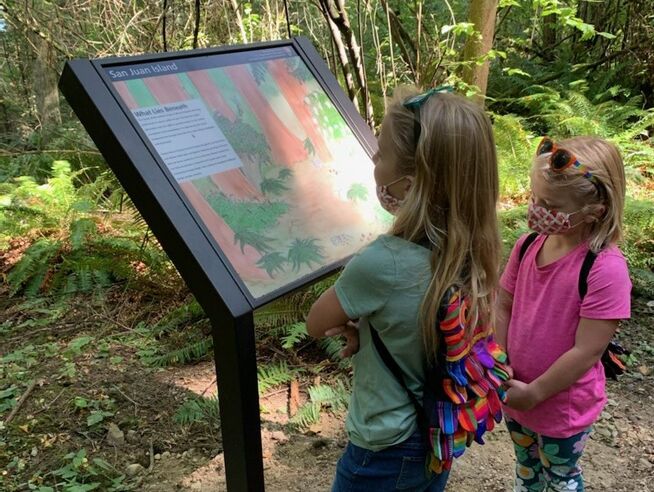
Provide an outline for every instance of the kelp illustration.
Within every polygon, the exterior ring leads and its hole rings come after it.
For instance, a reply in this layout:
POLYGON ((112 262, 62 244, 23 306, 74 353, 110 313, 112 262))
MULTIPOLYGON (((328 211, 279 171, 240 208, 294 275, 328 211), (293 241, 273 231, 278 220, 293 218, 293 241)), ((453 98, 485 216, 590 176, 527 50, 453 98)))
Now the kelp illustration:
POLYGON ((314 263, 320 265, 326 257, 323 254, 323 248, 317 244, 318 240, 314 238, 310 239, 300 239, 298 238, 293 241, 288 253, 288 260, 292 265, 293 271, 299 271, 302 266, 306 264, 310 269, 314 263))
POLYGON ((257 262, 257 266, 265 270, 271 278, 274 278, 275 273, 279 272, 280 273, 284 271, 284 267, 288 262, 287 258, 278 252, 272 252, 267 254, 266 254, 257 262))
POLYGON ((362 184, 358 183, 354 183, 350 188, 347 193, 347 198, 350 200, 355 202, 360 201, 366 201, 368 198, 368 189, 362 184))
MULTIPOLYGON (((291 189, 288 185, 288 181, 292 176, 292 170, 286 168, 282 168, 277 173, 277 177, 264 177, 261 183, 261 191, 267 195, 280 195, 291 189)), ((278 168, 270 166, 264 170, 264 175, 270 172, 275 172, 278 168)))

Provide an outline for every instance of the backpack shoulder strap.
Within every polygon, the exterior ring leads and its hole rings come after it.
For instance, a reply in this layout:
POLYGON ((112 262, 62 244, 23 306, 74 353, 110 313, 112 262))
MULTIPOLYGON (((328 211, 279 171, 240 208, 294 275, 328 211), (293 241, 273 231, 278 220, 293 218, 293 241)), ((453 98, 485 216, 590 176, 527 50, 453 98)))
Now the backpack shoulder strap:
POLYGON ((538 237, 538 233, 534 232, 530 234, 529 234, 525 240, 523 242, 520 248, 519 255, 519 262, 521 262, 529 247, 536 239, 538 237))
POLYGON ((382 341, 377 331, 369 321, 371 337, 374 345, 383 362, 393 375, 398 382, 406 392, 410 400, 414 406, 417 414, 417 419, 420 427, 423 428, 426 423, 424 409, 414 394, 407 385, 401 368, 394 359, 382 341))
POLYGON ((586 254, 580 271, 578 283, 578 289, 581 300, 583 300, 587 292, 588 288, 588 277, 591 269, 598 255, 590 250, 586 254))

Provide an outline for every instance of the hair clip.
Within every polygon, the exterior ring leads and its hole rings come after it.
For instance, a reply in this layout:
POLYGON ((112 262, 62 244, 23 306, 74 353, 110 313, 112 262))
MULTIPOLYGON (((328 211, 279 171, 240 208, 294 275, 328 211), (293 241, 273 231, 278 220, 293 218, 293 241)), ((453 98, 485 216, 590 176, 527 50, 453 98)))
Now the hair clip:
POLYGON ((454 88, 449 85, 442 85, 431 89, 430 89, 420 94, 415 95, 408 98, 402 103, 405 108, 413 110, 415 114, 414 119, 414 140, 417 147, 421 131, 420 112, 420 108, 432 95, 440 93, 450 93, 454 92, 454 88))

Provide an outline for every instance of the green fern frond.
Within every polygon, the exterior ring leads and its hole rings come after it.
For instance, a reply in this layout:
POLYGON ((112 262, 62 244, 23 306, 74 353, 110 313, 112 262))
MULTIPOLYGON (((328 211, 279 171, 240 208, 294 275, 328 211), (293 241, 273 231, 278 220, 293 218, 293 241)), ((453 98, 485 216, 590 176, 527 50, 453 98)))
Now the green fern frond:
POLYGON ((347 409, 350 397, 350 389, 342 380, 338 380, 332 385, 323 384, 311 386, 308 391, 309 397, 309 401, 299 409, 297 413, 290 421, 291 424, 299 428, 305 428, 318 421, 322 410, 328 409, 335 412, 341 412, 347 409))
POLYGON ((213 340, 211 335, 198 341, 191 342, 180 348, 161 355, 146 358, 144 362, 149 365, 157 367, 161 367, 173 365, 180 365, 198 361, 203 359, 212 353, 213 345, 213 340))
POLYGON ((289 382, 299 374, 297 370, 290 369, 285 361, 281 361, 258 366, 258 382, 259 394, 263 394, 273 388, 289 382))
POLYGON ((24 253, 20 261, 12 268, 7 277, 7 281, 10 287, 10 296, 15 295, 28 285, 29 295, 36 295, 41 287, 42 282, 50 269, 52 259, 57 256, 62 246, 60 241, 45 239, 41 239, 30 246, 24 253))
POLYGON ((282 347, 285 349, 291 349, 297 344, 308 337, 305 323, 294 323, 294 324, 286 326, 285 333, 281 338, 282 342, 282 347))
POLYGON ((281 299, 255 312, 254 317, 257 328, 268 329, 298 322, 304 319, 306 312, 303 305, 297 296, 290 296, 281 299))
POLYGON ((351 367, 351 358, 341 358, 340 353, 343 348, 343 344, 339 338, 333 337, 323 337, 317 341, 318 345, 328 356, 332 361, 336 362, 341 369, 346 369, 351 367))
POLYGON ((181 425, 189 425, 195 422, 205 422, 210 425, 218 423, 220 418, 219 409, 219 404, 217 394, 211 397, 193 396, 187 400, 179 407, 174 416, 174 420, 181 425))
POLYGON ((178 329, 183 326, 188 326, 194 324, 199 321, 208 319, 202 308, 194 297, 188 302, 183 304, 169 313, 162 319, 154 325, 152 329, 154 333, 158 335, 178 329))
POLYGON ((300 407, 297 412, 289 421, 292 426, 299 429, 304 429, 317 422, 320 417, 321 407, 319 403, 309 402, 300 407))
POLYGON ((89 218, 82 218, 71 223, 69 240, 73 249, 78 249, 85 243, 88 236, 93 234, 97 231, 97 227, 94 221, 89 218))

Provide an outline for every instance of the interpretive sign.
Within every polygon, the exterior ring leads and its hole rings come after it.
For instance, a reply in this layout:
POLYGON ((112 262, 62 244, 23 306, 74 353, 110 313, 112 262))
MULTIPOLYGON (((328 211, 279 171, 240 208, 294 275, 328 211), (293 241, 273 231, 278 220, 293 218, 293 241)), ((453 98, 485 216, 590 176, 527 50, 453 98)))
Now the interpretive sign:
POLYGON ((349 257, 387 227, 390 217, 377 202, 370 158, 376 147, 375 139, 310 43, 303 37, 285 41, 173 53, 95 60, 75 60, 66 64, 59 86, 111 167, 211 319, 213 327, 228 485, 232 490, 262 490, 261 451, 252 310, 340 268, 349 257))

